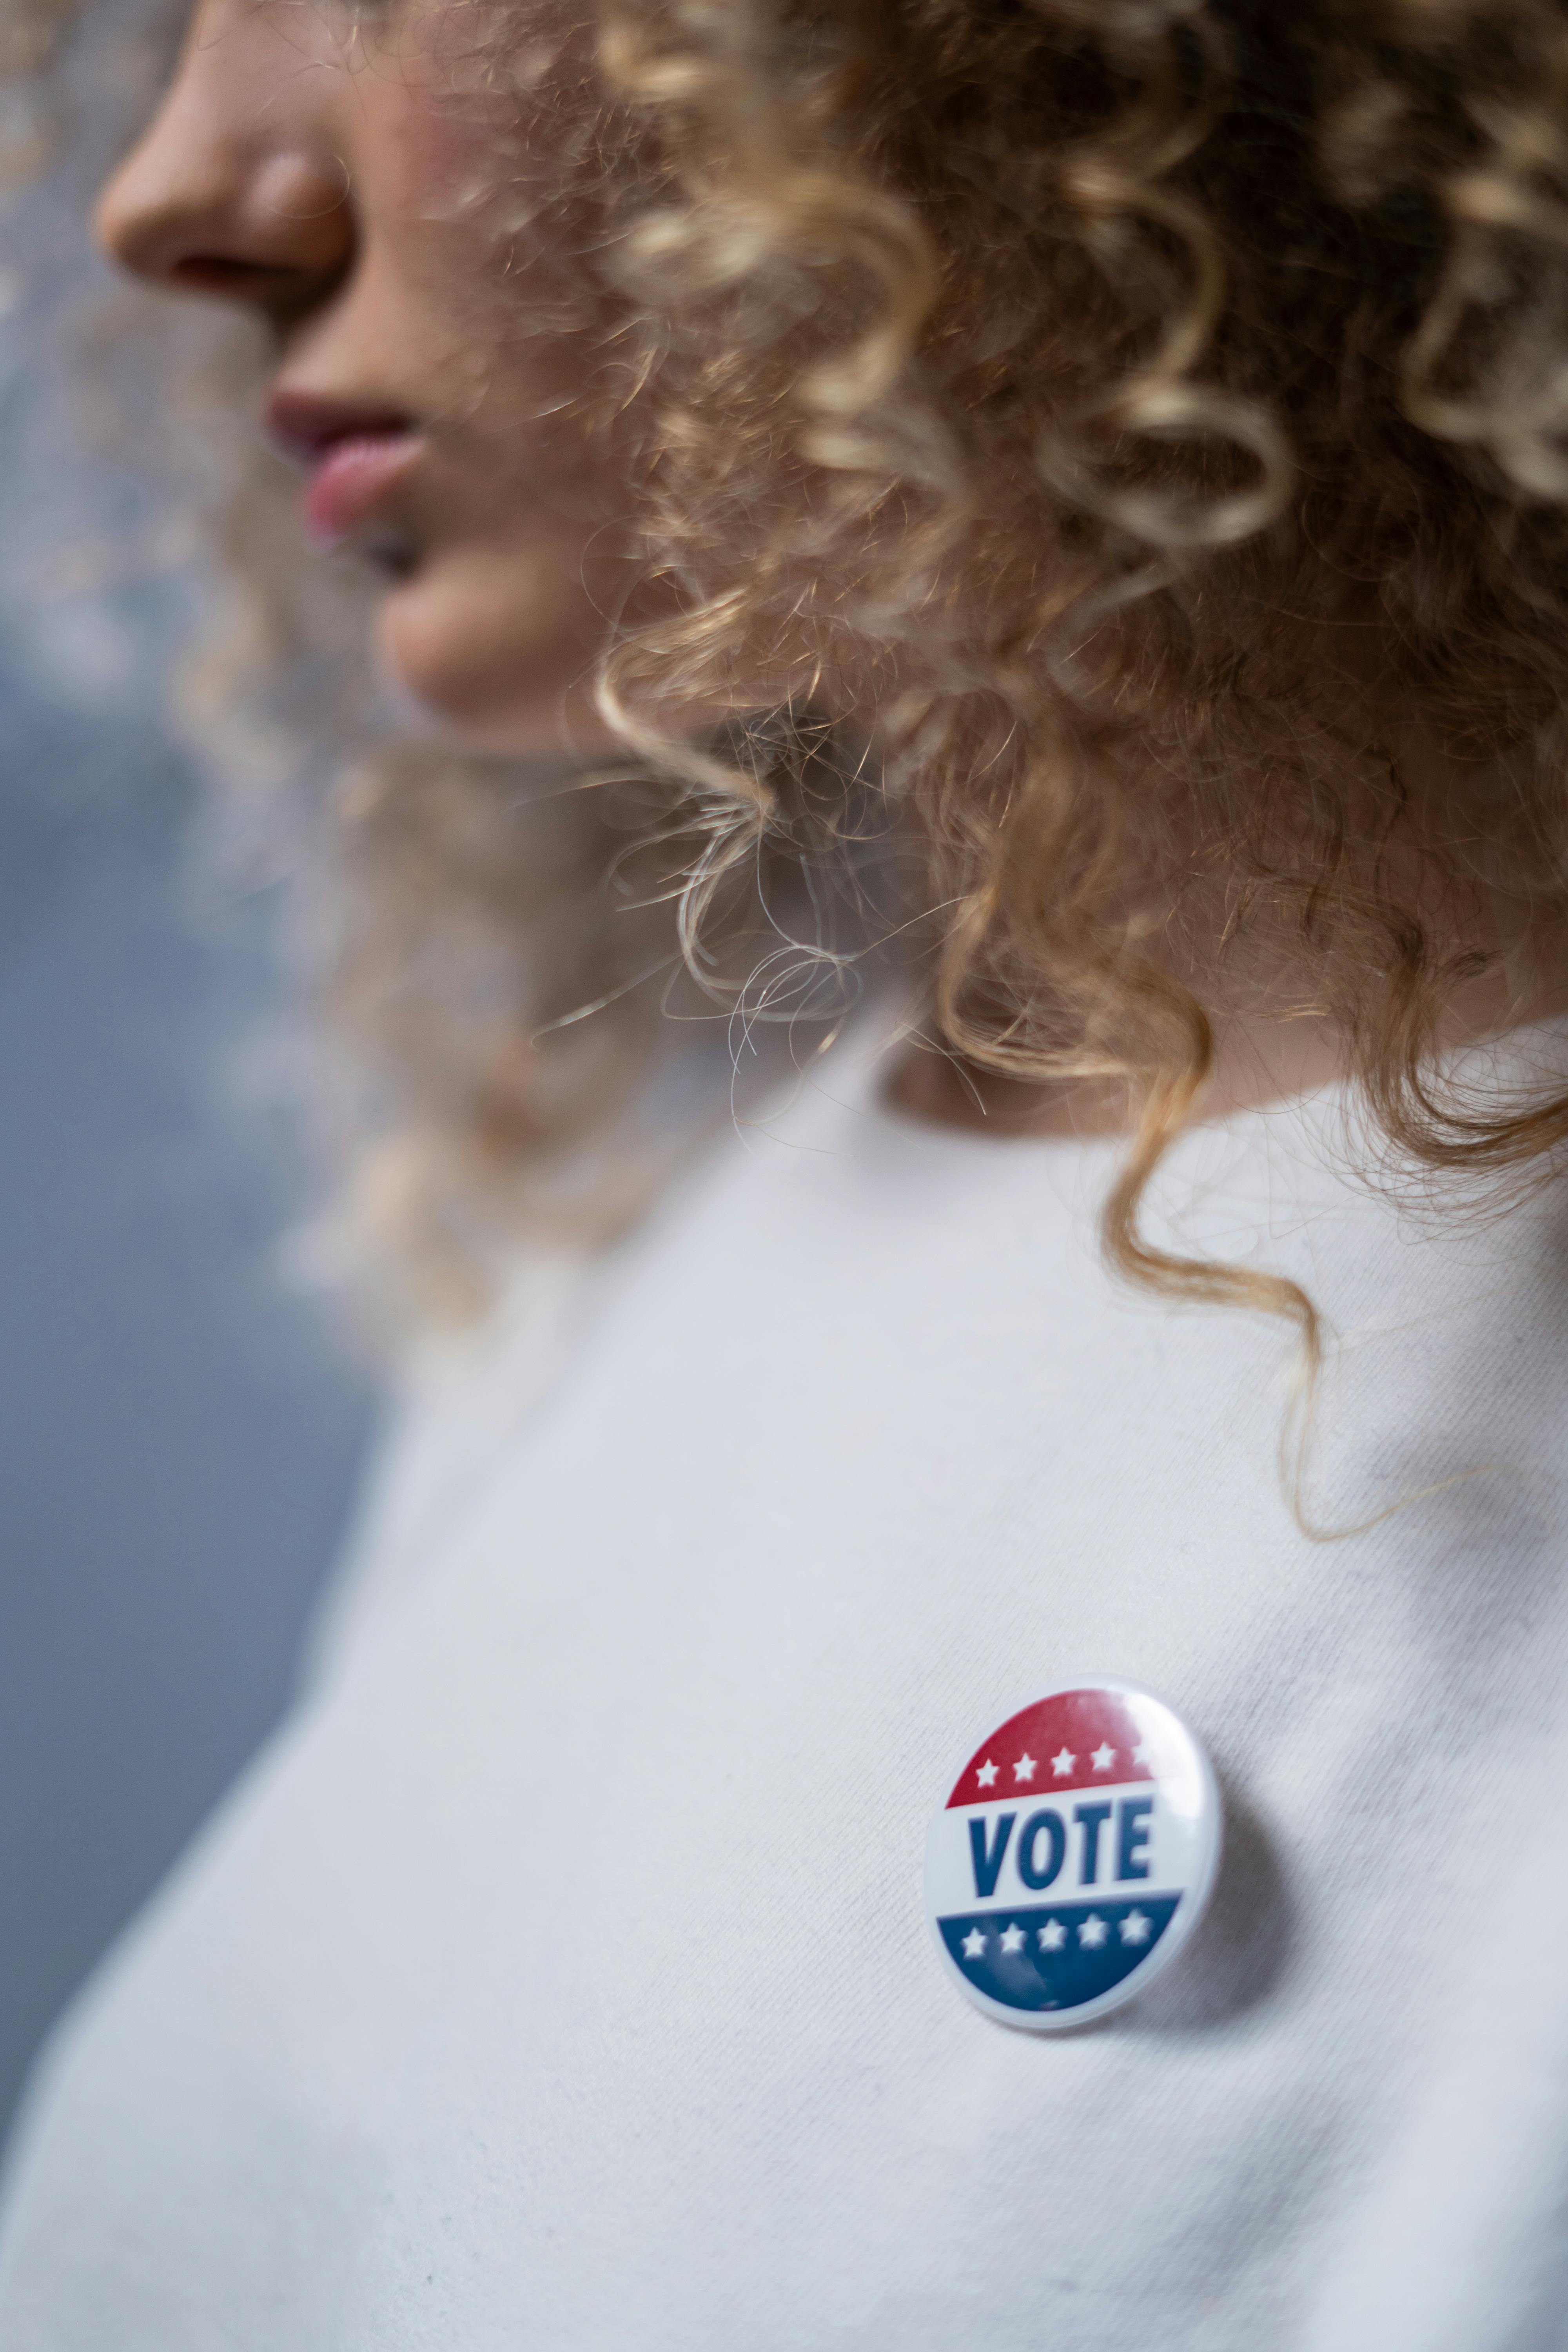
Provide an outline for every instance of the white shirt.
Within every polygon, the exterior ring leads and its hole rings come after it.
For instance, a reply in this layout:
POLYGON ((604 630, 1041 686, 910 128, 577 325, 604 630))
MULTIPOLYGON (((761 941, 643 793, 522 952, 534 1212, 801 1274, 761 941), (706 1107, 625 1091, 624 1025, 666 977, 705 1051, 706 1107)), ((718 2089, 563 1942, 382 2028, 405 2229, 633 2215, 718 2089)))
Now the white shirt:
POLYGON ((1277 1467, 1293 1343, 1264 1317, 1172 1306, 1116 1288, 1097 1262, 1091 1216, 1115 1158, 1107 1143, 1012 1143, 920 1129, 879 1108, 871 1074, 842 1048, 768 1129, 728 1138, 623 1256, 544 1400, 513 1417, 533 1374, 501 1346, 464 1412, 447 1402, 413 1432, 356 1601, 344 1602, 317 1684, 79 2005, 40 2075, 13 2169, 0 2266, 0 2344, 22 2352, 1540 2352, 1568 2342, 1568 1560, 1563 1534, 1568 1318, 1563 1203, 1552 1192, 1487 1226, 1406 1218, 1329 1164, 1342 1114, 1333 1093, 1188 1139, 1163 1190, 1183 1240, 1299 1276, 1345 1335, 1318 1423, 1310 1507, 1363 1533, 1315 1543, 1291 1521, 1277 1467), (1035 2037, 981 2017, 939 1968, 921 1908, 923 1832, 974 1744, 1017 1705, 1089 1668, 1160 1692, 1209 1748, 1227 1796, 1226 1855, 1205 1925, 1145 1998, 1091 2031, 1035 2037))

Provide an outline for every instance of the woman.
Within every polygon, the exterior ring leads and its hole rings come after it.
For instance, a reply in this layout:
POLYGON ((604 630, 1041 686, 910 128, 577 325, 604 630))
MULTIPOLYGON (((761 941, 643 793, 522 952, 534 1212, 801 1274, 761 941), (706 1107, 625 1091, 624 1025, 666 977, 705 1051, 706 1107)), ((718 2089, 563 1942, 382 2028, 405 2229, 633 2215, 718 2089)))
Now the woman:
POLYGON ((405 1051, 401 1152, 375 1178, 468 1263, 493 1263, 505 1218, 642 1171, 681 1091, 647 1010, 677 962, 715 1017, 816 1019, 830 1044, 762 1118, 721 1137, 607 1258, 549 1396, 531 1410, 505 1346, 476 1349, 464 1405, 410 1431, 313 1692, 115 1958, 49 2057, 14 2166, 0 2264, 0 2336, 16 2352, 301 2347, 1289 2347, 1521 2352, 1560 2341, 1568 2281, 1568 2014, 1560 1993, 1568 1640, 1561 1440, 1568 1380, 1559 1198, 1568 750, 1568 17, 1546 0, 898 2, 557 12, 552 0, 407 0, 394 9, 201 0, 162 109, 103 198, 104 242, 156 288, 246 306, 270 334, 269 429, 304 472, 308 529, 378 572, 384 665, 471 768, 396 754, 347 804, 350 865, 405 1051), (1191 1856, 1160 1895, 1173 1756, 1186 1775, 1191 1856), (520 814, 512 755, 556 777, 520 814))

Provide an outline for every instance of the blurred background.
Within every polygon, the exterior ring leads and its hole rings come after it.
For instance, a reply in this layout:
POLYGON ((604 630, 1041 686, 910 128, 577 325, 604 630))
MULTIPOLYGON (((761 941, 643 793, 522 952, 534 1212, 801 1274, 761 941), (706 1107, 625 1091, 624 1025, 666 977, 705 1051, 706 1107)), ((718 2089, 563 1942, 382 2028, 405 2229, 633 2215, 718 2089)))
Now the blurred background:
POLYGON ((0 200, 0 2129, 41 2034, 287 1705, 300 1637, 344 1530, 374 1413, 373 1385, 329 1304, 291 1277, 282 1238, 305 1210, 306 1157, 256 1077, 286 1029, 272 890, 229 877, 199 847, 202 786, 163 719, 163 667, 194 592, 175 562, 144 576, 111 552, 143 525, 158 493, 85 436, 71 386, 100 278, 82 227, 88 193, 104 157, 80 139, 42 185, 0 200))

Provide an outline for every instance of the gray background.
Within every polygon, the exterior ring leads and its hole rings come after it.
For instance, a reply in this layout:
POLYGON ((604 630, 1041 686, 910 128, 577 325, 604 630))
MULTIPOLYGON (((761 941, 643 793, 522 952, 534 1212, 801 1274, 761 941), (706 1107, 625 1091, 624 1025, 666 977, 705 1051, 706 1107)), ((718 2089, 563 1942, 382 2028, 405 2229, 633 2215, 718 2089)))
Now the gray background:
POLYGON ((81 223, 103 153, 79 142, 47 186, 0 215, 0 2127, 39 2036, 286 1704, 298 1638, 345 1524, 373 1413, 372 1387, 324 1304, 292 1289, 280 1272, 278 1237, 303 1203, 308 1174, 276 1127, 237 1108, 234 1083, 276 1000, 270 893, 195 884, 188 842, 196 783, 160 719, 163 669, 192 593, 178 575, 81 587, 95 565, 77 559, 138 529, 166 498, 82 442, 69 392, 84 363, 66 328, 100 284, 81 223))
POLYGON ((265 942, 239 908, 198 926, 182 885, 188 782, 156 735, 137 740, 42 703, 0 669, 0 2117, 6 2113, 40 2032, 279 1712, 304 1617, 343 1527, 370 1414, 369 1388, 321 1304, 291 1294, 278 1272, 274 1239, 293 1204, 285 1169, 231 1105, 221 1072, 263 1010, 272 983, 265 942))

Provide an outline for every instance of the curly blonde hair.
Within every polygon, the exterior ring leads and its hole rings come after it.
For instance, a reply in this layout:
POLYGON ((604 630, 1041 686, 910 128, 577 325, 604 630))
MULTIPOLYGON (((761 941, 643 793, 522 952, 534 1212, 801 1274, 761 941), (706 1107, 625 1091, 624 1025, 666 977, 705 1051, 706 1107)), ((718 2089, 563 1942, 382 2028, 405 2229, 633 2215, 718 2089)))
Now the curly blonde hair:
MULTIPOLYGON (((1111 1263, 1169 1291, 1279 1312, 1317 1349, 1315 1310, 1293 1284, 1156 1248, 1137 1213, 1158 1159, 1200 1104, 1233 984, 1189 950, 1218 929, 1235 975, 1265 926, 1293 940, 1290 1008, 1330 1022, 1377 1128, 1405 1161, 1445 1176, 1544 1171, 1568 1127, 1568 1097, 1490 1102, 1442 1083, 1436 1049, 1453 1000, 1486 963, 1467 915, 1500 890, 1553 920, 1568 882, 1568 10, 1534 0, 606 0, 577 100, 574 196, 598 207, 581 266, 618 298, 623 381, 637 384, 647 565, 667 588, 667 615, 606 647, 600 696, 645 781, 607 790, 521 793, 505 764, 395 751, 339 795, 334 1000, 382 1073, 364 1191, 464 1255, 614 1126, 653 1049, 649 978, 673 954, 721 997, 763 869, 828 870, 879 805, 919 849, 904 910, 925 918, 934 1040, 974 1066, 1020 1080, 1109 1080, 1126 1088, 1135 1130, 1103 1223, 1111 1263), (1402 730, 1434 729, 1462 782, 1436 809, 1411 786, 1402 730), (693 749, 670 717, 695 698, 736 706, 763 675, 768 709, 693 749), (652 788, 660 845, 635 889, 613 892, 652 788)), ((492 140, 522 11, 511 0, 460 0, 452 35, 492 140)))

